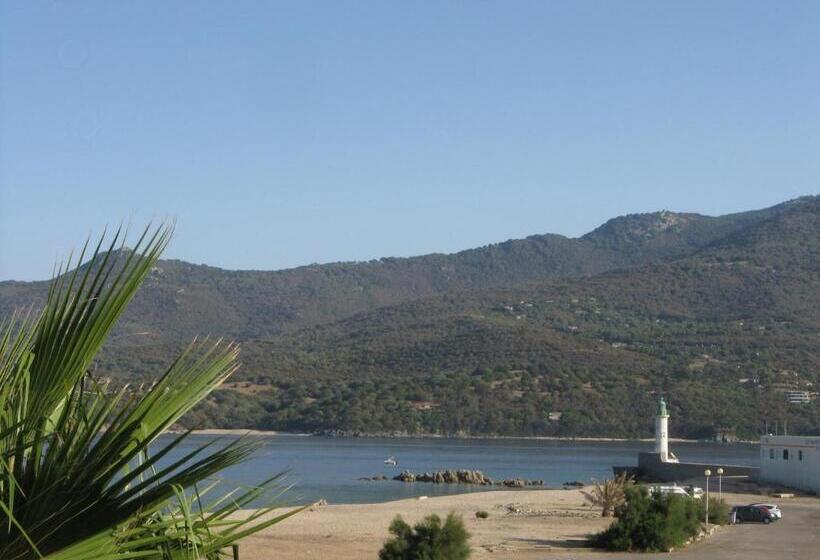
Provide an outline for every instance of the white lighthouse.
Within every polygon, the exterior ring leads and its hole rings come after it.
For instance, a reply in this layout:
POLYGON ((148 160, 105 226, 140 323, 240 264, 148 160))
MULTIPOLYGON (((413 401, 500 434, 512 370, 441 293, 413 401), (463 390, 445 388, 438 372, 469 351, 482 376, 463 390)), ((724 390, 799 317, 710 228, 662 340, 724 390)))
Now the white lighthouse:
POLYGON ((659 403, 658 412, 655 419, 655 453, 659 454, 661 462, 678 462, 674 455, 669 453, 668 444, 668 421, 669 417, 664 399, 661 397, 659 403))

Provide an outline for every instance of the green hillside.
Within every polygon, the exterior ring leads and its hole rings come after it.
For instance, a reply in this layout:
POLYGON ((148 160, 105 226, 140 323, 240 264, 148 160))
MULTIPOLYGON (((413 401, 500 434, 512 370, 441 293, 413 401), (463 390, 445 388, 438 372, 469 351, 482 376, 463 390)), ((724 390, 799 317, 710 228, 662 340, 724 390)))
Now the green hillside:
MULTIPOLYGON (((716 427, 734 429, 740 436, 753 437, 769 422, 788 420, 791 432, 817 432, 820 420, 819 404, 786 405, 784 389, 815 390, 820 382, 820 254, 820 200, 811 196, 765 210, 715 218, 665 212, 617 218, 579 239, 539 235, 455 254, 308 267, 278 272, 234 272, 163 260, 97 366, 96 374, 140 380, 156 375, 185 338, 195 333, 226 333, 244 340, 241 376, 198 410, 192 422, 230 427, 255 427, 298 431, 512 435, 585 435, 633 437, 650 435, 653 402, 661 389, 672 401, 672 436, 708 437, 716 427)), ((1 283, 0 307, 33 300, 45 284, 1 283)))
MULTIPOLYGON (((783 211, 787 204, 763 210, 717 217, 665 212, 619 217, 581 238, 572 239, 557 235, 537 235, 446 255, 434 254, 409 258, 386 258, 368 262, 315 265, 279 271, 232 271, 175 260, 160 261, 124 317, 114 341, 129 344, 179 343, 204 332, 218 333, 241 340, 270 337, 299 328, 342 319, 369 310, 435 295, 473 289, 519 286, 529 283, 587 276, 668 257, 684 256, 734 231, 783 211)), ((43 300, 49 282, 5 282, 0 282, 0 315, 43 300)))
MULTIPOLYGON (((262 405, 254 413, 260 425, 290 430, 404 431, 487 434, 648 436, 657 390, 663 390, 672 402, 675 436, 708 437, 715 428, 731 428, 743 437, 754 437, 769 423, 788 421, 793 433, 816 433, 820 424, 819 403, 786 406, 783 389, 815 390, 820 382, 820 355, 817 338, 820 331, 820 279, 818 275, 818 213, 816 208, 784 216, 748 232, 739 243, 721 243, 685 259, 575 281, 533 286, 525 289, 484 291, 407 303, 246 347, 247 377, 255 384, 277 383, 277 393, 257 397, 262 405), (549 412, 563 412, 560 420, 548 422, 549 412)), ((241 386, 219 397, 240 407, 241 386)))

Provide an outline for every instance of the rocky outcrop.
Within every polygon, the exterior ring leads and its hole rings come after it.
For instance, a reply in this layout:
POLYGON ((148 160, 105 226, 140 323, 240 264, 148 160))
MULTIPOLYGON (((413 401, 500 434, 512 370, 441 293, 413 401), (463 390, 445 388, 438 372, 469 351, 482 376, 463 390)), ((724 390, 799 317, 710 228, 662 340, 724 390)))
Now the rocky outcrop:
POLYGON ((404 482, 416 482, 416 475, 406 470, 394 477, 394 480, 398 480, 404 482))
POLYGON ((460 484, 491 485, 495 483, 492 479, 484 475, 481 471, 473 470, 455 470, 450 469, 416 474, 406 470, 393 478, 403 482, 420 482, 460 484))
POLYGON ((394 480, 405 482, 425 482, 441 484, 445 483, 454 484, 468 484, 489 486, 492 485, 503 485, 509 487, 542 486, 544 484, 543 480, 528 480, 516 478, 500 481, 496 481, 477 470, 450 470, 444 470, 415 474, 407 470, 394 477, 394 480))

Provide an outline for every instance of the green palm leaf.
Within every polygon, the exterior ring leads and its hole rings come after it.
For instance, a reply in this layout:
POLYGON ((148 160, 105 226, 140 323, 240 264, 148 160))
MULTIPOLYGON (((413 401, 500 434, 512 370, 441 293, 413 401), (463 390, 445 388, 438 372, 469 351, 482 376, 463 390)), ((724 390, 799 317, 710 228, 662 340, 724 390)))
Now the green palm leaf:
POLYGON ((0 558, 6 560, 46 558, 50 560, 183 559, 216 558, 220 549, 253 532, 274 524, 299 510, 271 517, 272 506, 240 519, 230 515, 257 499, 274 500, 280 490, 280 474, 251 489, 229 493, 204 506, 200 498, 217 487, 211 483, 201 492, 197 485, 247 458, 257 446, 241 437, 220 447, 209 441, 174 460, 169 459, 189 434, 185 433, 151 452, 156 439, 238 368, 238 347, 233 343, 205 340, 192 342, 144 395, 136 397, 126 387, 112 393, 89 377, 88 369, 111 330, 171 238, 172 228, 162 226, 144 231, 132 251, 124 248, 124 233, 118 229, 105 250, 101 238, 85 263, 88 243, 74 263, 71 259, 58 270, 44 307, 38 315, 14 315, 0 325, 0 558))

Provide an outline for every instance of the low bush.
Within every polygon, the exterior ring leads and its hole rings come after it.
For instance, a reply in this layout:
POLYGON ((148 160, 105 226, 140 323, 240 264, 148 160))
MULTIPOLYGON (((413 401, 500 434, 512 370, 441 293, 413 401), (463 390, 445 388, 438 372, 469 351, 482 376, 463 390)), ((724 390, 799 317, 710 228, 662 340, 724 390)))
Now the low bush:
MULTIPOLYGON (((723 525, 727 523, 729 514, 731 508, 724 500, 713 497, 709 497, 709 524, 723 525)), ((705 519, 706 512, 705 509, 706 501, 704 499, 699 501, 699 519, 701 520, 705 519)))
MULTIPOLYGON (((646 488, 635 486, 625 488, 625 502, 615 509, 616 521, 606 530, 594 536, 591 540, 593 546, 618 551, 666 551, 672 548, 683 546, 686 541, 699 533, 705 513, 705 505, 699 500, 678 495, 649 494, 646 488)), ((720 515, 720 505, 716 503, 716 520, 720 515)), ((710 519, 712 517, 710 500, 710 519)))
POLYGON ((489 517, 489 513, 486 511, 480 510, 482 511, 477 511, 475 514, 476 518, 483 519, 485 519, 489 517))
POLYGON ((391 524, 389 530, 394 536, 387 541, 379 553, 379 560, 466 560, 470 555, 470 548, 468 544, 469 535, 464 526, 461 518, 451 513, 447 517, 443 525, 438 515, 430 515, 412 528, 398 515, 391 524))

